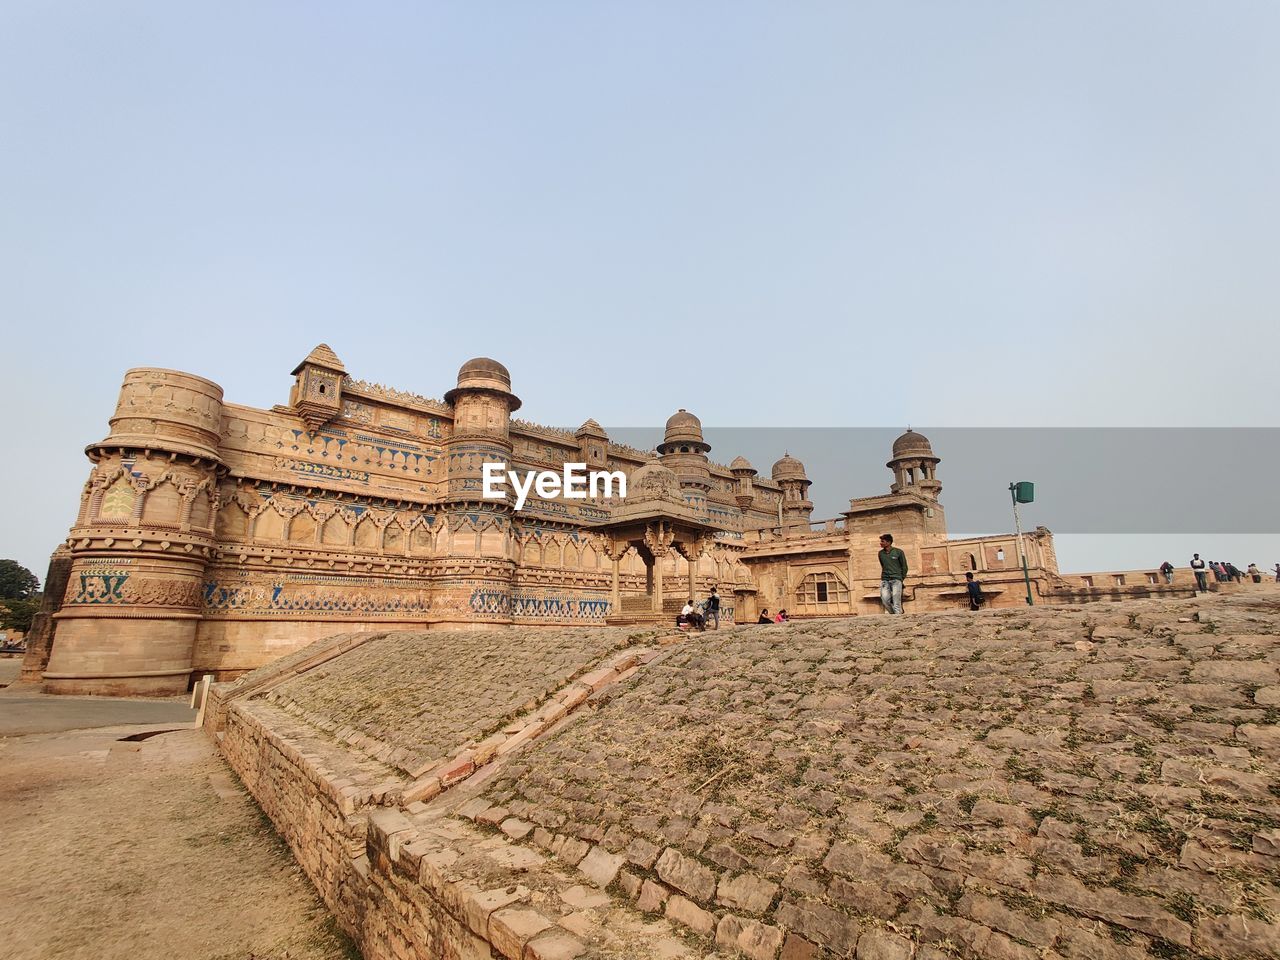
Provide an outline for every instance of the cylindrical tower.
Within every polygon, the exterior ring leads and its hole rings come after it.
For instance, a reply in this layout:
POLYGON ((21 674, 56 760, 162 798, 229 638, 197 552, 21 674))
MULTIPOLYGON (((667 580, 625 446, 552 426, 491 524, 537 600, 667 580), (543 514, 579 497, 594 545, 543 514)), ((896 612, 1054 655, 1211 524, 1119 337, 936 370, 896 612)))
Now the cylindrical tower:
POLYGON ((170 370, 141 368, 127 371, 108 438, 85 449, 94 466, 82 496, 80 512, 68 541, 72 554, 71 571, 44 680, 47 692, 74 694, 158 695, 185 692, 191 675, 193 646, 200 614, 205 566, 213 550, 222 409, 222 388, 201 377, 170 370))
POLYGON ((744 513, 750 508, 755 498, 753 478, 757 475, 757 471, 745 457, 737 456, 730 465, 730 470, 735 478, 735 502, 744 513))
POLYGON ((447 492, 442 503, 442 521, 447 527, 452 555, 433 562, 439 593, 441 611, 452 611, 460 624, 512 623, 512 595, 515 567, 511 549, 514 495, 501 499, 484 498, 484 464, 497 464, 503 476, 510 467, 513 446, 510 437, 510 416, 522 403, 511 390, 511 375, 503 364, 488 358, 473 358, 460 367, 456 387, 445 394, 445 400, 453 406, 454 420, 452 432, 444 446, 447 469, 447 492))
POLYGON ((770 476, 782 489, 782 525, 785 530, 808 530, 813 506, 807 497, 807 491, 811 485, 802 462, 785 452, 783 458, 774 463, 770 476))
POLYGON ((691 507, 701 515, 707 515, 707 495, 712 485, 708 454, 712 447, 704 441, 701 422, 695 415, 682 408, 669 418, 666 424, 663 443, 657 447, 661 463, 674 472, 679 480, 682 493, 691 507))

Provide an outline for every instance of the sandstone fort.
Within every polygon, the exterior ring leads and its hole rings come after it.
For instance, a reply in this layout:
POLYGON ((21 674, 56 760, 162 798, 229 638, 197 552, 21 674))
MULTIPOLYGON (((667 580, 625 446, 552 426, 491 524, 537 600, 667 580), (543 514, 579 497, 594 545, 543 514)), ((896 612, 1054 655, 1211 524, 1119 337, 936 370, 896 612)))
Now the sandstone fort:
MULTIPOLYGON (((159 368, 128 371, 107 436, 85 450, 92 463, 74 525, 51 565, 48 606, 34 629, 25 675, 55 693, 162 694, 183 691, 197 675, 231 679, 336 631, 631 624, 672 621, 683 602, 719 587, 724 622, 754 622, 760 609, 786 609, 794 619, 879 613, 877 535, 891 530, 912 571, 904 601, 907 613, 964 607, 963 571, 978 571, 991 606, 1021 605, 1025 593, 1014 536, 948 539, 937 453, 924 435, 907 430, 887 451, 887 490, 851 499, 841 517, 814 522, 805 465, 784 452, 765 475, 740 456, 725 465, 712 459, 697 416, 682 409, 670 417, 653 453, 613 442, 592 418, 575 431, 540 426, 513 417, 521 405, 506 366, 483 357, 466 362, 441 401, 352 379, 330 347, 320 344, 296 368, 288 401, 264 411, 227 402, 220 387, 203 377, 159 368), (561 470, 567 462, 626 475, 627 498, 530 497, 521 507, 483 497, 485 463, 519 471, 561 470)), ((1187 594, 1186 584, 1166 588, 1150 573, 1062 577, 1049 531, 1039 527, 1024 538, 1033 592, 1043 604, 1167 592, 1187 594)))
POLYGON ((489 358, 467 361, 440 402, 355 380, 323 344, 297 366, 289 402, 266 411, 228 404, 212 381, 158 368, 129 370, 106 438, 86 449, 92 465, 68 541, 56 551, 23 671, 52 693, 174 694, 200 678, 204 726, 365 960, 555 960, 737 956, 760 960, 1045 960, 1239 959, 1280 957, 1280 651, 1280 597, 1274 584, 1223 584, 1197 594, 1186 571, 1167 584, 1152 571, 1061 575, 1046 528, 1024 536, 1033 606, 1027 606, 1016 537, 948 538, 938 451, 909 429, 887 450, 888 491, 854 498, 838 519, 814 521, 805 466, 784 451, 765 476, 742 457, 716 463, 696 415, 678 409, 652 453, 617 443, 591 418, 574 432, 523 422, 509 370, 489 358), (484 471, 495 464, 514 471, 560 471, 569 463, 626 476, 626 497, 484 496, 484 471), (905 616, 881 615, 877 538, 890 530, 911 566, 905 616), (716 586, 723 598, 722 629, 687 634, 672 627, 679 606, 716 586), (991 609, 967 610, 963 573, 980 575, 991 609), (763 608, 788 608, 792 623, 754 625, 763 608))

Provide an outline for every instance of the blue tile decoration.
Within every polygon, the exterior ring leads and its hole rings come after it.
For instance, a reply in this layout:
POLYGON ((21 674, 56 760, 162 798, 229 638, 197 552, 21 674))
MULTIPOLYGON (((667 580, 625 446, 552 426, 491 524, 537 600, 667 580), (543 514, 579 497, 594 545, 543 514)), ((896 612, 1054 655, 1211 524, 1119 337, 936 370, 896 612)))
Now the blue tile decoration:
POLYGON ((255 615, 286 616, 301 614, 358 614, 371 617, 404 617, 428 614, 432 608, 429 591, 419 586, 406 588, 395 584, 383 585, 373 578, 315 577, 300 577, 271 583, 205 581, 203 596, 203 612, 207 614, 230 613, 251 613, 255 615), (330 583, 349 588, 340 592, 334 590, 330 583), (362 587, 353 592, 351 586, 362 587))
POLYGON ((612 610, 610 600, 598 594, 561 594, 517 589, 509 593, 487 587, 478 587, 472 592, 470 606, 474 612, 484 615, 510 616, 518 620, 541 620, 603 623, 612 610))
POLYGON ((127 602, 121 593, 129 577, 128 573, 118 572, 110 573, 81 573, 75 595, 65 602, 69 604, 92 605, 107 605, 127 602))

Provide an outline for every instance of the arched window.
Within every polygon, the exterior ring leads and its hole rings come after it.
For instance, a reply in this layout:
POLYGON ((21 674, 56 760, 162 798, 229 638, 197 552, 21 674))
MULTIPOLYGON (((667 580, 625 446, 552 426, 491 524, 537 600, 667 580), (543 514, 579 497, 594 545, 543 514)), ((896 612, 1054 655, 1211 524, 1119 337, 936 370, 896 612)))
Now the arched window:
POLYGON ((850 592, 846 583, 834 572, 825 571, 806 575, 797 588, 795 605, 798 609, 813 613, 834 612, 849 606, 850 592))

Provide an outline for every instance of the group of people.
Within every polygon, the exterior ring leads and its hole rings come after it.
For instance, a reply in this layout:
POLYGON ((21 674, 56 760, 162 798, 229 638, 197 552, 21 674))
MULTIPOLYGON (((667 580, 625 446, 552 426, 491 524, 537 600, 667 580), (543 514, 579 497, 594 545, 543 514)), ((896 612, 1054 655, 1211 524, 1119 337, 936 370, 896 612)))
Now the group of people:
MULTIPOLYGON (((903 585, 908 572, 907 557, 901 549, 893 546, 893 535, 887 533, 880 535, 878 559, 881 571, 880 599, 887 614, 902 614, 903 585)), ((1200 592, 1208 590, 1208 577, 1211 573, 1217 582, 1242 582, 1247 575, 1255 584, 1262 581, 1263 573, 1253 562, 1243 571, 1228 562, 1202 560, 1197 552, 1190 562, 1200 592)), ((704 629, 709 620, 719 627, 720 598, 714 585, 707 600, 699 607, 692 598, 686 603, 676 621, 677 626, 683 629, 704 629)), ((965 582, 969 610, 979 610, 985 601, 981 585, 972 572, 965 572, 965 582)), ((786 623, 789 619, 785 608, 772 615, 766 607, 759 615, 758 624, 786 623)), ((1173 582, 1174 566, 1166 560, 1158 569, 1168 584, 1173 582)), ((1275 581, 1280 584, 1280 562, 1275 565, 1275 581)))
MULTIPOLYGON (((1252 561, 1243 572, 1231 562, 1203 560, 1197 552, 1189 563, 1195 577, 1198 590, 1208 591, 1208 575, 1213 574, 1215 582, 1242 582, 1247 575, 1253 583, 1262 583, 1263 573, 1252 561)), ((1172 583, 1174 567, 1166 560, 1159 568, 1167 583, 1172 583)), ((1276 582, 1280 584, 1280 563, 1276 563, 1274 572, 1276 582)))
POLYGON ((688 629, 705 630, 708 621, 713 622, 715 630, 719 628, 720 599, 716 586, 712 586, 708 598, 700 606, 696 604, 693 598, 689 599, 676 618, 676 626, 681 629, 688 629))

